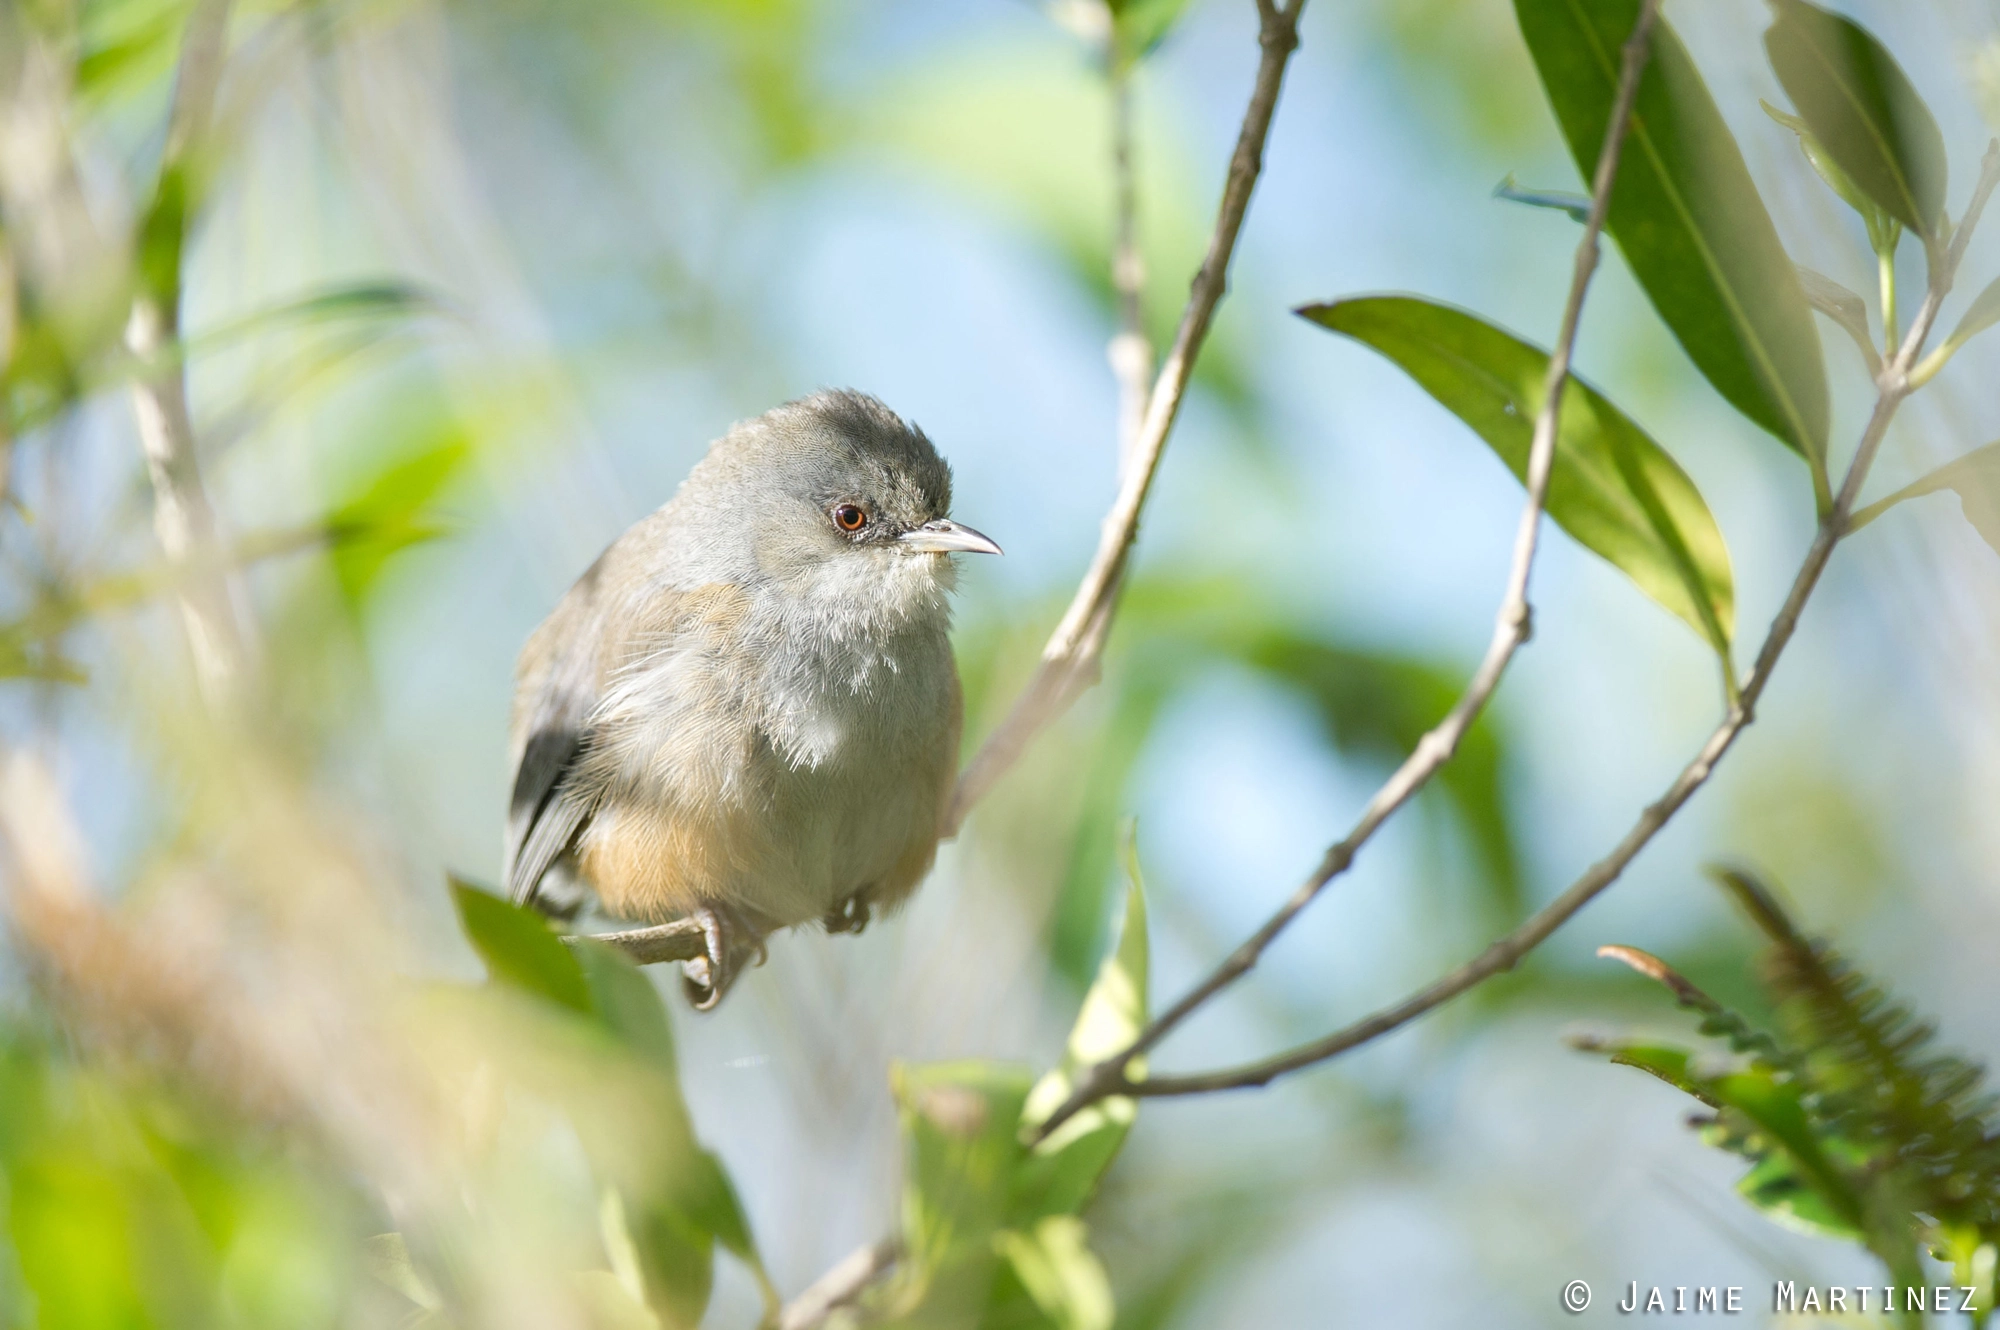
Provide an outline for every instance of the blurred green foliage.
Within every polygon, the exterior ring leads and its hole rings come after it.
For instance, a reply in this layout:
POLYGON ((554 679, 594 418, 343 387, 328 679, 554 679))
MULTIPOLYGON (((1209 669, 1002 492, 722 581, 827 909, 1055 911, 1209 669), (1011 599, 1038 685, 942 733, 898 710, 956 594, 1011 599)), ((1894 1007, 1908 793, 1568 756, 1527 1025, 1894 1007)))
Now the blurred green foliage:
MULTIPOLYGON (((368 1171, 338 1125, 370 1117, 372 1085, 341 1085, 323 1122, 252 1113, 158 1047, 56 1022, 39 984, 0 1024, 0 1323, 49 1327, 471 1325, 496 1320, 512 1266, 560 1268, 567 1308, 592 1327, 692 1327, 714 1317, 718 1248, 748 1275, 768 1321, 779 1301, 734 1181, 694 1127, 669 1013, 648 978, 603 946, 559 941, 540 920, 462 883, 452 890, 463 932, 492 976, 484 985, 393 981, 395 1032, 426 1052, 425 1102, 452 1125, 444 1198, 368 1171)), ((0 8, 0 71, 13 121, 63 163, 31 210, 12 194, 0 208, 0 449, 64 459, 99 407, 139 376, 242 355, 255 363, 202 404, 205 461, 218 460, 313 403, 308 389, 355 387, 302 465, 326 482, 292 523, 248 527, 223 552, 234 571, 258 567, 270 656, 260 740, 322 780, 361 710, 369 613, 403 550, 453 531, 479 462, 538 387, 518 363, 453 392, 443 357, 409 356, 366 376, 361 356, 452 310, 428 289, 388 276, 317 286, 187 334, 141 364, 122 339, 135 295, 175 304, 241 142, 235 120, 192 159, 159 161, 189 0, 43 0, 0 8), (23 80, 17 57, 32 41, 50 80, 23 80)), ((1039 1145, 1027 1142, 1092 1063, 1122 1048, 1145 1023, 1150 960, 1145 896, 1125 821, 1146 749, 1172 705, 1217 672, 1236 672, 1301 700, 1334 754, 1371 770, 1397 764, 1458 698, 1466 662, 1366 641, 1257 582, 1135 569, 1101 690, 1050 743, 1065 769, 974 832, 1047 864, 1046 960, 1065 1002, 1084 994, 1059 1065, 1044 1073, 984 1060, 898 1065, 890 1085, 905 1157, 894 1271, 858 1304, 891 1325, 1151 1330, 1182 1320, 1205 1286, 1277 1241, 1289 1201, 1324 1177, 1230 1178, 1154 1228, 1150 1270, 1107 1269, 1094 1203, 1137 1118, 1131 1100, 1097 1103, 1039 1145)), ((1108 326, 1112 313, 1109 76, 1136 79, 1147 332, 1163 344, 1207 235, 1209 166, 1189 160, 1174 98, 1140 64, 1187 14, 1187 0, 1085 0, 1084 46, 962 43, 883 78, 829 79, 822 56, 845 11, 813 0, 647 0, 582 8, 516 0, 453 11, 453 22, 520 23, 531 66, 596 115, 594 77, 665 35, 716 88, 711 128, 748 126, 729 146, 744 196, 859 159, 881 160, 962 195, 1039 246, 1108 326)), ((1754 1159, 1745 1195, 1767 1210, 1872 1244, 1902 1278, 1921 1240, 1991 1291, 1993 1147, 1967 1064, 1920 1051, 1922 1031, 1827 949, 1779 938, 1778 1036, 1716 1006, 1704 1018, 1745 1061, 1717 1075, 1690 1051, 1626 1041, 1617 1055, 1715 1102, 1711 1138, 1754 1159)), ((1707 88, 1671 29, 1661 28, 1612 210, 1611 230, 1664 322, 1723 398, 1823 468, 1828 394, 1804 294, 1707 88)), ((1578 168, 1591 174, 1635 0, 1589 6, 1516 0, 1524 46, 1505 30, 1506 6, 1378 3, 1367 18, 1461 136, 1515 150, 1543 125, 1524 54, 1532 57, 1578 168)), ((1787 0, 1768 39, 1808 161, 1893 252, 1894 218, 1941 237, 1945 166, 1935 123, 1887 50, 1848 20, 1787 0), (1804 57, 1842 51, 1832 85, 1804 57)), ((1736 593, 1720 528, 1673 459, 1607 400, 1579 383, 1567 396, 1551 515, 1727 654, 1736 593)), ((16 581, 0 632, 0 677, 83 684, 89 627, 169 596, 181 575, 116 538, 42 531, 8 544, 16 581)), ((1483 717, 1421 803, 1430 841, 1463 845, 1472 890, 1425 912, 1474 939, 1517 922, 1529 904, 1511 716, 1483 717)), ((1545 357, 1472 316, 1408 299, 1400 353, 1343 319, 1365 301, 1319 307, 1328 321, 1410 367, 1518 472, 1545 357)), ((265 821, 240 793, 204 828, 173 805, 133 893, 167 895, 252 841, 278 847, 275 891, 224 899, 246 919, 314 937, 339 931, 298 901, 333 875, 296 821, 265 821)), ((334 97, 349 35, 371 41, 398 5, 242 5, 232 110, 254 114, 274 70, 309 70, 312 97, 334 97), (257 63, 294 40, 311 53, 299 66, 257 63)), ((1246 437, 1263 433, 1262 358, 1242 322, 1223 318, 1197 369, 1197 388, 1246 437)), ((967 634, 966 673, 976 735, 1008 695, 1010 643, 1049 615, 1038 601, 967 634)), ((653 257, 694 338, 713 349, 740 313, 694 250, 653 257)), ((1999 549, 1994 444, 1863 511, 1947 487, 1999 549)), ((1934 367, 2000 314, 1996 285, 1972 303, 1934 367)), ((290 767, 223 744, 171 770, 236 762, 261 777, 290 767)), ((1586 981, 1532 974, 1515 982, 1551 1002, 1581 1002, 1586 981)), ((11 468, 8 521, 34 516, 11 468)), ((372 854, 346 806, 327 818, 372 854)), ((1740 953, 1717 943, 1704 964, 1727 971, 1740 953)), ((138 459, 108 489, 137 491, 138 459)))

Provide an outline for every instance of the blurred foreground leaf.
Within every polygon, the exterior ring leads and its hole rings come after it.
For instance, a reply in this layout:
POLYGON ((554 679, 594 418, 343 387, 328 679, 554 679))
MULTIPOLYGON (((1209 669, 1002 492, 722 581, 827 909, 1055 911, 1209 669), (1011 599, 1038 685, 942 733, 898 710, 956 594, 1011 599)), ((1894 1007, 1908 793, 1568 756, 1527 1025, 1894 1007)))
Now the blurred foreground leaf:
POLYGON ((365 603, 392 555, 413 545, 439 537, 449 530, 430 513, 437 496, 461 473, 472 454, 471 440, 461 429, 450 427, 415 453, 398 459, 368 480, 335 507, 326 520, 336 578, 349 606, 365 603))
POLYGON ((894 1277, 870 1296, 877 1314, 898 1326, 982 1326, 992 1330, 1107 1330, 1113 1316, 1110 1287, 1076 1214, 1088 1202, 1127 1135, 1137 1110, 1132 1099, 1110 1099, 1080 1114, 1032 1148, 1024 1142, 1067 1096, 1085 1069, 1128 1043, 1145 1024, 1148 951, 1144 891, 1129 840, 1126 855, 1130 880, 1121 935, 1084 1000, 1060 1065, 1032 1084, 1025 1069, 983 1061, 894 1068, 891 1079, 905 1134, 906 1161, 901 1262, 894 1277))
MULTIPOLYGON (((642 1073, 630 1086, 642 1107, 645 1140, 629 1136, 640 1124, 614 1117, 601 1124, 590 1113, 571 1114, 594 1168, 613 1190, 606 1199, 606 1245, 613 1250, 630 1244, 650 1307, 672 1328, 699 1325, 712 1287, 712 1247, 717 1242, 747 1265, 771 1309, 778 1303, 734 1187, 719 1159, 699 1143, 680 1085, 671 1023, 652 981, 620 953, 586 938, 569 945, 552 933, 540 916, 456 879, 451 887, 466 932, 497 981, 530 995, 573 1017, 583 1017, 590 1033, 609 1042, 602 1055, 621 1056, 642 1073)), ((592 1092, 589 1083, 574 1073, 555 1080, 536 1077, 544 1091, 555 1091, 570 1104, 592 1092)))
POLYGON ((1113 46, 1113 61, 1121 65, 1130 65, 1150 54, 1165 38, 1187 8, 1191 0, 1104 0, 1112 14, 1113 46))
MULTIPOLYGON (((1825 497, 1824 462, 1830 408, 1820 346, 1804 294, 1735 141, 1683 45, 1665 20, 1657 22, 1610 202, 1607 226, 1653 305, 1703 375, 1744 415, 1801 453, 1813 467, 1816 491, 1825 497)), ((1514 0, 1517 18, 1581 175, 1590 180, 1606 135, 1620 70, 1620 49, 1635 27, 1640 0, 1514 0)))
POLYGON ((196 1325, 232 1330, 314 1330, 348 1321, 365 1206, 311 1149, 270 1139, 237 1117, 131 1065, 116 1072, 79 1063, 69 1040, 34 1031, 0 1027, 0 1198, 4 1198, 4 1250, 0 1250, 0 1324, 83 1330, 196 1325))
POLYGON ((1884 210, 1924 237, 1935 240, 1943 227, 1948 164, 1942 134, 1923 100, 1888 50, 1857 23, 1802 0, 1772 0, 1777 19, 1765 34, 1766 49, 1775 72, 1805 124, 1849 179, 1884 210))
MULTIPOLYGON (((1698 490, 1668 455, 1631 421, 1592 389, 1572 377, 1566 386, 1547 501, 1547 514, 1575 539, 1629 575, 1646 594, 1693 626, 1727 661, 1733 628, 1733 584, 1727 547, 1698 490)), ((1394 361, 1489 444, 1519 479, 1525 479, 1535 417, 1541 409, 1547 366, 1546 353, 1463 311, 1412 297, 1360 297, 1301 309, 1302 316, 1372 347, 1394 361)))
POLYGON ((449 884, 464 932, 497 982, 505 983, 582 1014, 593 1014, 593 1002, 577 959, 538 914, 517 907, 465 881, 453 878, 449 884))

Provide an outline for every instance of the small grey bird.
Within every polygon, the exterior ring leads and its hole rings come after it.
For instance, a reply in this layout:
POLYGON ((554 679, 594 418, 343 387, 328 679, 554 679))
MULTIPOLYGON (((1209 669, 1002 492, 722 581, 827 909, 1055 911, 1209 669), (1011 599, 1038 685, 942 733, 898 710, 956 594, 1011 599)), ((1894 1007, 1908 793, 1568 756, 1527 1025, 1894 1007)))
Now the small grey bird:
POLYGON ((871 395, 828 390, 738 424, 713 444, 668 504, 630 528, 589 568, 527 642, 518 662, 510 739, 514 778, 506 834, 506 880, 513 899, 567 918, 593 893, 609 914, 637 921, 699 920, 708 954, 684 964, 691 1001, 704 1010, 719 1001, 742 964, 775 930, 817 920, 831 931, 860 931, 874 910, 897 907, 930 869, 956 769, 963 704, 948 629, 955 552, 1001 553, 988 537, 950 520, 951 472, 926 436, 871 395))

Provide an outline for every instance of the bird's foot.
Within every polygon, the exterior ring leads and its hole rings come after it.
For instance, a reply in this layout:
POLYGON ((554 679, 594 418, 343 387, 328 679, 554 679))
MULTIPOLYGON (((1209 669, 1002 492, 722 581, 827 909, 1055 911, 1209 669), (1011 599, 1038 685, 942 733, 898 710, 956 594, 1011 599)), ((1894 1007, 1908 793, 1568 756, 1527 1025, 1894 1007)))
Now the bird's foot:
POLYGON ((720 1002, 748 960, 761 966, 769 956, 765 933, 737 912, 724 907, 717 908, 704 907, 687 916, 701 927, 706 954, 683 962, 683 987, 690 1004, 697 1010, 711 1010, 720 1002))
POLYGON ((857 893, 823 916, 821 922, 829 934, 847 933, 859 934, 864 931, 871 919, 871 908, 864 894, 857 893))

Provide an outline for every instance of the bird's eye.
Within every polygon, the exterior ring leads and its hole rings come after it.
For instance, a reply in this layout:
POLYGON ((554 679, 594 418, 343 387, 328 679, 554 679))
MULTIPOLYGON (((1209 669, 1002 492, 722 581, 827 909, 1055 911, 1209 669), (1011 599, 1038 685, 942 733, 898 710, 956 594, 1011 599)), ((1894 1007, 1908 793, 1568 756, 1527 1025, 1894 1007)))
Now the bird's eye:
POLYGON ((863 510, 853 504, 844 504, 835 508, 832 513, 833 522, 843 531, 851 533, 861 530, 867 523, 867 515, 863 510))

